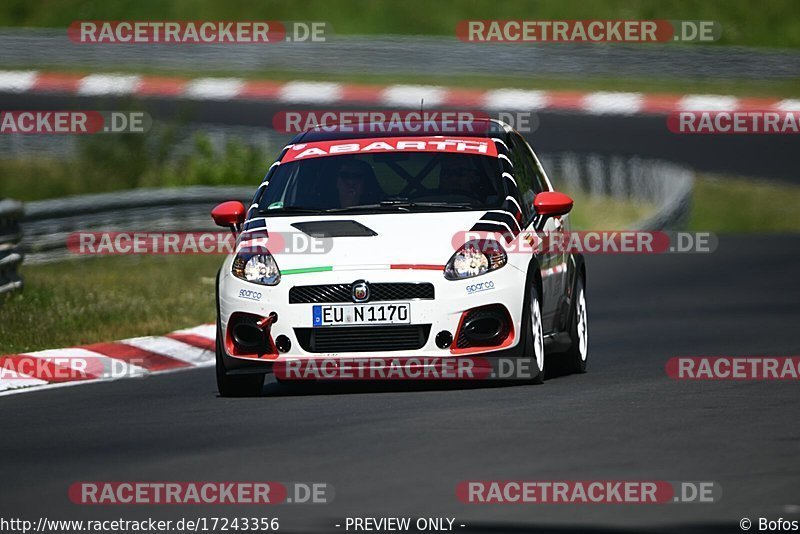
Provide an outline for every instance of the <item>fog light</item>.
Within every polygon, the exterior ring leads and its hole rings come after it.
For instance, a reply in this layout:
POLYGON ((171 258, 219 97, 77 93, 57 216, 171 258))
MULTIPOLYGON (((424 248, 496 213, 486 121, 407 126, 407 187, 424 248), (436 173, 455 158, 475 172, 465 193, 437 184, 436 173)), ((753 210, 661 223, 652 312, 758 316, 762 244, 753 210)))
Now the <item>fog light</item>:
POLYGON ((275 340, 275 344, 277 349, 282 353, 288 352, 291 348, 291 342, 289 338, 285 335, 279 335, 275 340))
POLYGON ((439 332, 436 336, 435 341, 436 345, 441 349, 446 349, 452 344, 453 338, 452 334, 448 331, 442 331, 439 332))
POLYGON ((264 343, 264 333, 251 322, 243 320, 232 328, 232 337, 235 344, 241 349, 247 351, 254 351, 262 347, 264 343))

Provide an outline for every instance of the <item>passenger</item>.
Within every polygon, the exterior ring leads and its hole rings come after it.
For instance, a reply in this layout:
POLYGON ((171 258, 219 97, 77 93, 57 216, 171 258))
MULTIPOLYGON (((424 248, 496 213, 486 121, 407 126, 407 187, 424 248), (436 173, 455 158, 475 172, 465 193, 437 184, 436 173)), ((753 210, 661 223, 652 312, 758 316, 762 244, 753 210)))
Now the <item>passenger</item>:
POLYGON ((467 161, 462 157, 452 158, 445 157, 440 166, 440 171, 439 192, 446 195, 464 195, 474 197, 479 180, 479 175, 476 169, 467 161))

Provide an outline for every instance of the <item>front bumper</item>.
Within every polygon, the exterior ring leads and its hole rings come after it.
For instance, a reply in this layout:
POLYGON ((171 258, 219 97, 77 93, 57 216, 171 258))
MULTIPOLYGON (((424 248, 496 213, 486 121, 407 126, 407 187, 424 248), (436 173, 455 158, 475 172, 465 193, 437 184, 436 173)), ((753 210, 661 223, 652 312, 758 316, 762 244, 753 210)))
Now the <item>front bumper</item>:
POLYGON ((526 274, 510 264, 498 270, 478 277, 457 281, 447 281, 439 270, 395 269, 356 269, 286 275, 277 286, 262 286, 241 280, 230 274, 230 257, 222 267, 219 284, 219 319, 222 335, 228 337, 229 322, 233 314, 242 313, 265 317, 274 311, 279 319, 271 327, 271 340, 285 335, 291 342, 291 350, 268 355, 232 355, 225 350, 226 369, 258 366, 268 370, 271 363, 282 360, 343 358, 347 359, 368 358, 383 356, 439 358, 455 357, 467 354, 485 354, 513 348, 518 345, 526 274), (422 325, 428 333, 420 348, 412 351, 395 349, 382 344, 380 350, 370 350, 327 352, 314 352, 303 349, 309 345, 307 340, 303 343, 301 337, 313 330, 319 331, 331 328, 382 328, 378 326, 354 327, 313 327, 313 303, 289 304, 289 290, 295 286, 334 284, 350 284, 357 280, 364 280, 370 283, 429 283, 434 286, 435 298, 431 300, 398 300, 410 303, 410 325, 422 325), (498 304, 503 307, 513 328, 512 334, 501 344, 460 351, 455 348, 456 341, 448 348, 437 347, 436 334, 445 330, 455 337, 465 311, 498 304))

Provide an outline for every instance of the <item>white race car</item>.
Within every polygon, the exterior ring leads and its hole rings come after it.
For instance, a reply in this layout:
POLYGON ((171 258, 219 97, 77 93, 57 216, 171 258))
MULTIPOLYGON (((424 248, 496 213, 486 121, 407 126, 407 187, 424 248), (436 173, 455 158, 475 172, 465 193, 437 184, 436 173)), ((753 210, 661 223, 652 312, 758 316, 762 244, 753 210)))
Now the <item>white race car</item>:
POLYGON ((431 359, 509 356, 531 362, 530 383, 543 382, 546 348, 549 363, 578 373, 586 370, 587 332, 584 261, 578 253, 530 246, 536 239, 567 230, 572 199, 554 190, 534 152, 520 134, 502 122, 488 121, 474 131, 429 135, 420 132, 374 133, 378 128, 353 133, 344 128, 318 127, 301 134, 285 147, 258 189, 248 210, 239 202, 224 202, 212 211, 215 222, 237 232, 236 252, 225 259, 217 278, 217 381, 221 396, 251 395, 260 393, 265 376, 279 363, 328 359, 347 361, 393 355, 431 359))

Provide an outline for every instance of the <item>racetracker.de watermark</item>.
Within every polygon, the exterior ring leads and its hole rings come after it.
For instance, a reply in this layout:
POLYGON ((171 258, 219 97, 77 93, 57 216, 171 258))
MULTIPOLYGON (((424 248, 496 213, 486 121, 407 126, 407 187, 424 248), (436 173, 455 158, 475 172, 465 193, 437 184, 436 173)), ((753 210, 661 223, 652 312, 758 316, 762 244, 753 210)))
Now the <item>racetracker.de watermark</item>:
POLYGON ((332 485, 324 482, 286 482, 264 481, 223 482, 211 481, 126 481, 82 481, 71 484, 68 490, 68 497, 72 503, 80 505, 185 505, 189 504, 218 505, 318 504, 328 504, 333 500, 335 491, 332 485))
POLYGON ((509 42, 522 43, 536 42, 559 43, 593 43, 614 42, 637 43, 678 42, 711 42, 720 38, 722 32, 721 25, 714 21, 689 20, 495 20, 461 20, 456 27, 456 35, 461 41, 473 43, 509 42))
POLYGON ((487 133, 494 129, 499 131, 499 126, 489 120, 496 119, 505 122, 521 133, 531 133, 538 129, 539 123, 538 115, 532 111, 500 111, 491 113, 480 110, 423 110, 417 111, 395 110, 362 110, 314 109, 312 110, 286 110, 277 112, 272 118, 273 129, 283 133, 301 133, 315 127, 319 130, 353 133, 397 133, 426 134, 447 133, 451 134, 464 133, 487 133))
POLYGON ((237 251, 257 252, 266 251, 272 254, 323 254, 329 252, 333 245, 333 239, 312 237, 302 232, 269 232, 258 230, 241 234, 238 238, 230 232, 175 232, 117 231, 112 232, 94 231, 79 231, 69 234, 66 243, 69 253, 80 255, 122 255, 231 254, 237 251))
POLYGON ((72 22, 66 31, 71 42, 82 44, 258 44, 269 44, 289 42, 326 42, 327 38, 332 32, 331 26, 327 22, 283 21, 270 20, 258 21, 192 21, 136 20, 118 21, 85 20, 72 22))
POLYGON ((670 358, 667 363, 665 369, 668 376, 673 379, 682 380, 800 380, 800 356, 782 357, 758 356, 753 357, 739 356, 716 356, 712 357, 704 356, 685 356, 670 358))
POLYGON ((531 358, 463 356, 442 358, 419 356, 393 357, 325 358, 291 359, 275 361, 273 365, 273 372, 280 380, 309 380, 322 381, 326 380, 345 381, 353 380, 376 381, 440 381, 454 380, 458 381, 499 380, 530 380, 538 374, 535 361, 531 358))
POLYGON ((712 481, 688 481, 590 480, 533 481, 519 480, 484 480, 460 482, 456 488, 456 495, 459 501, 468 504, 657 504, 680 503, 717 503, 722 497, 721 485, 712 481))
POLYGON ((676 111, 669 114, 667 118, 667 127, 671 132, 681 134, 741 134, 794 135, 800 133, 800 111, 722 111, 676 111))
POLYGON ((146 133, 152 127, 152 118, 148 113, 139 111, 103 111, 69 110, 54 111, 38 110, 17 110, 13 111, 0 111, 0 134, 44 134, 67 135, 71 134, 80 135, 106 133, 146 133))
POLYGON ((99 356, 84 355, 78 356, 67 354, 55 354, 47 356, 32 356, 21 354, 0 357, 0 380, 27 380, 33 378, 53 383, 87 380, 129 378, 143 375, 146 371, 142 368, 143 360, 139 359, 129 359, 125 361, 99 356))
POLYGON ((510 231, 485 231, 471 230, 454 233, 451 243, 454 251, 468 245, 484 253, 496 252, 499 247, 508 254, 561 254, 570 253, 593 254, 659 254, 682 253, 712 253, 718 248, 718 237, 710 232, 636 231, 637 230, 556 232, 523 232, 516 236, 510 231))

